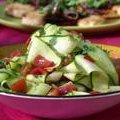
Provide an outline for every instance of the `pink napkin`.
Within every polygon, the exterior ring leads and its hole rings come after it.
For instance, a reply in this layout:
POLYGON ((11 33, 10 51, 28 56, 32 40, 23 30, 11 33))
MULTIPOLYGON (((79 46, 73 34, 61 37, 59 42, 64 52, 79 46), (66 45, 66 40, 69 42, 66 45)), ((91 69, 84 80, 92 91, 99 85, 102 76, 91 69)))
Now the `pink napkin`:
MULTIPOLYGON (((28 33, 21 31, 17 30, 2 26, 0 26, 0 46, 14 44, 22 43, 26 42, 26 41, 30 35, 30 33, 28 33)), ((13 109, 9 108, 6 106, 2 104, 0 104, 0 120, 42 120, 44 119, 34 117, 18 111, 13 109)), ((88 35, 84 37, 87 39, 90 39, 92 42, 106 44, 120 46, 120 32, 116 32, 112 34, 93 35, 95 36, 88 35)), ((84 120, 100 120, 104 119, 103 120, 107 119, 112 120, 120 120, 120 115, 119 117, 120 109, 120 104, 116 106, 100 113, 86 117, 82 118, 84 120)), ((80 120, 80 118, 76 119, 70 119, 73 120, 80 120)))

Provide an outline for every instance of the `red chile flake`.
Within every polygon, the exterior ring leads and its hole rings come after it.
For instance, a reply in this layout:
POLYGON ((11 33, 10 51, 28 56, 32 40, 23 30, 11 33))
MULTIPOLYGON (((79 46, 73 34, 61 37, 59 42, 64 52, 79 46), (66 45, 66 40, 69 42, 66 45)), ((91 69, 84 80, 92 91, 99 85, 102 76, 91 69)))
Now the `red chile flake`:
POLYGON ((95 63, 95 62, 92 58, 87 55, 85 55, 84 58, 89 61, 93 63, 95 63))

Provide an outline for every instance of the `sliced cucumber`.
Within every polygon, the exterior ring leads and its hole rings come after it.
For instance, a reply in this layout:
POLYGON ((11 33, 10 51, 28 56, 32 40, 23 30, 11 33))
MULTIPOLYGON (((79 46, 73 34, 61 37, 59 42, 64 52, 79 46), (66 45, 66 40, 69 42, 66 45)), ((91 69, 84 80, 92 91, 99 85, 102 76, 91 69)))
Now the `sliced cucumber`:
POLYGON ((83 92, 87 92, 88 88, 85 87, 87 86, 85 86, 81 84, 82 85, 78 84, 80 85, 76 84, 77 90, 78 91, 83 92))
MULTIPOLYGON (((48 36, 52 35, 56 35, 58 32, 62 32, 60 31, 60 27, 56 26, 58 25, 46 24, 44 27, 44 35, 42 30, 42 34, 40 31, 41 34, 39 35, 43 35, 42 36, 47 34, 48 36)), ((69 32, 64 31, 67 33, 69 32)))
POLYGON ((97 66, 95 66, 97 65, 93 63, 88 60, 87 61, 84 57, 84 55, 76 55, 75 58, 76 64, 77 62, 78 68, 79 70, 84 71, 82 72, 86 75, 89 75, 91 72, 96 71, 103 71, 97 66))
POLYGON ((76 96, 81 95, 89 95, 89 93, 85 92, 75 91, 71 91, 73 92, 69 92, 69 93, 65 95, 67 96, 71 96, 78 95, 76 96))
POLYGON ((45 83, 46 75, 35 75, 29 74, 26 76, 26 80, 40 84, 38 83, 45 83))
POLYGON ((47 76, 46 81, 47 82, 58 82, 62 76, 63 74, 63 72, 62 72, 55 71, 51 73, 47 76))
POLYGON ((53 61, 56 66, 59 66, 61 62, 61 58, 57 55, 55 53, 49 46, 42 41, 35 37, 31 39, 33 40, 30 42, 32 42, 29 48, 28 53, 27 62, 28 62, 32 63, 36 56, 39 55, 40 55, 46 58, 47 60, 52 61, 53 61))
POLYGON ((0 81, 6 80, 6 79, 10 77, 10 75, 8 73, 4 72, 0 72, 0 81))
POLYGON ((108 89, 109 87, 109 79, 107 75, 103 73, 95 71, 96 72, 92 72, 92 74, 91 78, 92 82, 93 90, 100 91, 104 91, 108 89))
POLYGON ((30 85, 32 86, 28 85, 32 88, 29 88, 29 92, 28 90, 27 94, 40 95, 47 95, 51 88, 51 86, 47 84, 43 83, 41 83, 37 85, 35 84, 30 85))
POLYGON ((0 69, 0 81, 6 80, 7 79, 11 77, 11 75, 8 70, 7 70, 3 68, 4 69, 0 69))
POLYGON ((85 75, 77 73, 65 73, 64 76, 70 80, 73 81, 77 81, 83 78, 85 75))
MULTIPOLYGON (((57 25, 46 24, 44 27, 44 33, 42 29, 42 31, 39 31, 39 37, 43 38, 41 39, 43 40, 48 43, 49 43, 51 39, 59 37, 63 37, 68 36, 71 34, 60 27, 56 26, 57 25)), ((54 39, 55 41, 57 40, 55 39, 54 39)), ((38 33, 37 32, 37 34, 38 34, 38 33)), ((54 42, 54 41, 53 40, 53 42, 54 42)))
POLYGON ((76 85, 80 86, 79 85, 81 86, 82 85, 87 88, 89 89, 93 89, 92 86, 91 80, 90 79, 90 75, 85 77, 84 77, 78 81, 77 80, 76 85))
POLYGON ((65 77, 72 81, 76 81, 77 79, 76 80, 77 73, 65 73, 64 76, 65 77))
MULTIPOLYGON (((75 58, 76 62, 77 62, 79 67, 81 68, 81 66, 84 70, 87 76, 90 76, 90 79, 92 79, 92 89, 97 90, 108 89, 110 79, 109 78, 107 74, 100 68, 96 65, 90 61, 86 59, 85 59, 83 55, 77 55, 75 58), (92 78, 91 76, 92 73, 92 78)), ((89 84, 90 82, 91 81, 86 82, 85 83, 83 79, 83 83, 89 84)), ((81 82, 81 81, 82 80, 78 81, 81 82)), ((89 87, 89 85, 86 86, 89 87)))
POLYGON ((75 61, 74 61, 72 62, 66 66, 61 69, 61 71, 65 72, 66 73, 80 73, 81 69, 80 71, 76 65, 75 61))
MULTIPOLYGON (((79 37, 76 35, 74 35, 74 36, 60 27, 59 27, 55 25, 52 25, 49 24, 45 25, 44 29, 44 34, 42 34, 43 32, 41 34, 41 31, 40 30, 39 36, 38 38, 43 41, 45 42, 54 48, 60 55, 65 56, 66 56, 74 50, 80 43, 80 37, 79 37)), ((38 31, 33 35, 34 37, 36 33, 37 36, 38 32, 38 31)))
POLYGON ((120 91, 120 86, 110 86, 109 88, 110 92, 119 91, 120 91))
POLYGON ((7 66, 8 69, 15 70, 17 71, 20 67, 20 64, 19 64, 15 62, 11 61, 7 66))
POLYGON ((88 46, 90 50, 87 51, 87 53, 95 62, 98 66, 102 69, 109 75, 110 79, 112 79, 113 83, 117 85, 118 85, 119 81, 118 79, 118 75, 114 66, 110 58, 107 53, 100 48, 95 46, 91 44, 89 45, 88 46))
POLYGON ((77 46, 79 44, 77 40, 76 42, 72 37, 70 39, 70 36, 66 36, 68 37, 58 37, 56 41, 56 44, 53 46, 57 51, 58 52, 63 55, 66 56, 74 50, 77 46))
POLYGON ((81 84, 77 85, 79 84, 75 84, 77 88, 77 91, 83 92, 87 92, 88 88, 85 86, 81 84))
POLYGON ((24 64, 25 64, 26 60, 26 57, 24 56, 20 56, 22 57, 16 57, 12 58, 8 65, 7 66, 8 69, 17 70, 15 71, 19 70, 20 66, 24 64))
POLYGON ((17 63, 22 65, 23 64, 26 62, 26 56, 22 56, 18 57, 15 57, 10 60, 16 62, 17 62, 17 63))

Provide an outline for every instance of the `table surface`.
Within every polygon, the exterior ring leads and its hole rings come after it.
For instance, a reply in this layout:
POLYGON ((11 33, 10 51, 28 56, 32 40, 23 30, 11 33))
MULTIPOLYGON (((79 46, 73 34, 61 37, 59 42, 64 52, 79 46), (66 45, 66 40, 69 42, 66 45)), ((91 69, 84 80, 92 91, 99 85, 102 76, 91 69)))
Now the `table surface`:
MULTIPOLYGON (((0 46, 15 44, 22 43, 26 42, 30 35, 30 33, 28 33, 14 29, 10 28, 0 25, 0 46)), ((40 118, 36 118, 25 114, 18 111, 12 109, 0 103, 0 120, 2 117, 2 120, 43 120, 40 118)), ((105 34, 93 35, 85 35, 85 38, 91 40, 92 42, 104 44, 113 45, 120 47, 120 31, 115 31, 117 32, 105 34)), ((93 115, 86 117, 75 119, 73 120, 103 120, 107 119, 110 120, 120 120, 120 114, 119 116, 120 110, 120 104, 117 105, 109 109, 93 115)), ((2 1, 4 0, 0 0, 0 2, 2 1)))

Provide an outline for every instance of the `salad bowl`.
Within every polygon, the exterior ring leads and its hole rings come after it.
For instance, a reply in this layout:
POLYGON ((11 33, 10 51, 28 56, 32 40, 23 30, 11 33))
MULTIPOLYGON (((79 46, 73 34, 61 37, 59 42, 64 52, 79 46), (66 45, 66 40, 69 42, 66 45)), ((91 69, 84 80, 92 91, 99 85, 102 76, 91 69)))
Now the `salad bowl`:
MULTIPOLYGON (((8 106, 9 107, 31 115, 43 118, 60 119, 72 118, 81 117, 89 115, 102 111, 111 107, 119 103, 120 103, 120 91, 110 93, 106 93, 95 95, 90 95, 84 96, 86 95, 78 96, 70 96, 56 97, 46 96, 28 95, 21 94, 2 92, 1 90, 0 95, 0 102, 8 106)), ((119 47, 105 45, 97 44, 97 45, 101 46, 105 49, 111 51, 111 56, 115 58, 116 58, 117 55, 118 59, 120 57, 119 53, 120 49, 119 47)), ((14 45, 2 47, 0 48, 1 54, 3 49, 5 50, 3 56, 6 56, 9 52, 19 48, 25 51, 25 48, 23 44, 18 44, 20 45, 14 45)))
POLYGON ((120 101, 120 92, 113 93, 109 94, 97 95, 76 97, 51 97, 33 96, 28 96, 5 93, 2 93, 1 91, 0 96, 0 102, 10 107, 20 111, 24 113, 42 118, 59 119, 67 119, 81 117, 89 115, 102 111, 111 107, 119 103, 120 101))
POLYGON ((41 28, 31 35, 30 39, 27 41, 26 45, 17 45, 2 47, 0 49, 0 87, 0 102, 10 107, 18 110, 25 113, 42 118, 61 119, 80 117, 92 114, 104 110, 113 106, 119 103, 120 99, 120 85, 119 81, 120 75, 120 49, 119 47, 103 45, 96 45, 84 39, 82 35, 79 35, 71 33, 58 26, 50 24, 46 24, 45 26, 41 28))

